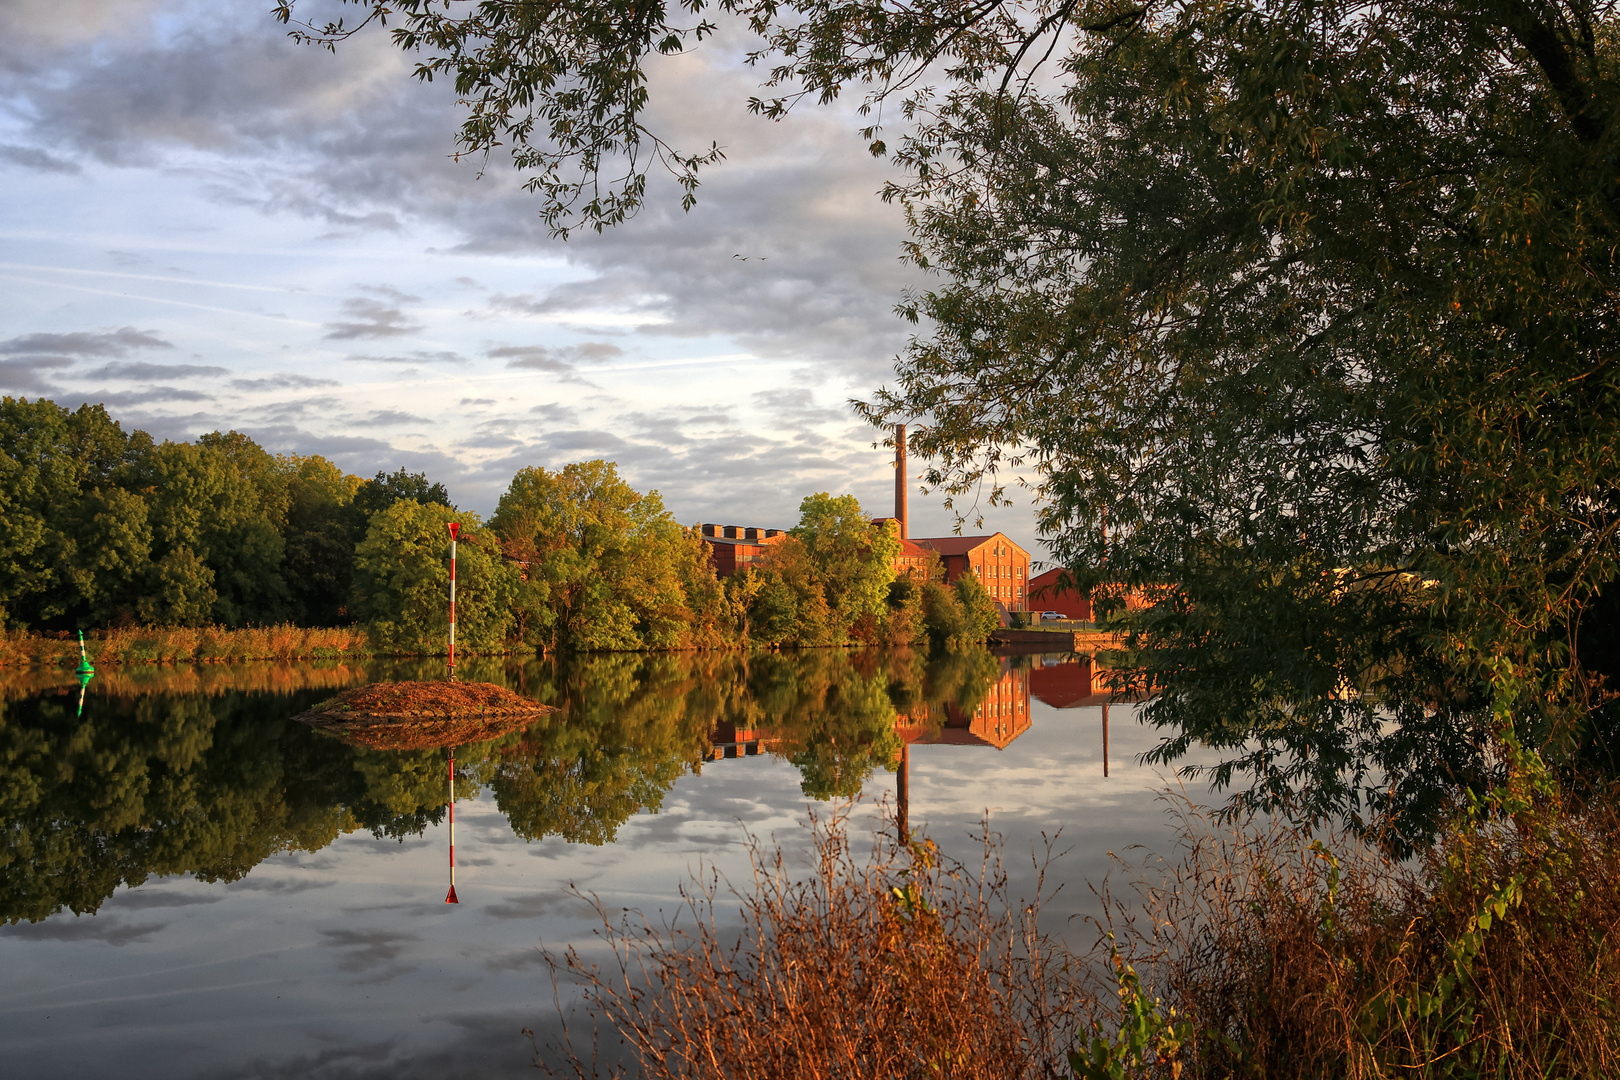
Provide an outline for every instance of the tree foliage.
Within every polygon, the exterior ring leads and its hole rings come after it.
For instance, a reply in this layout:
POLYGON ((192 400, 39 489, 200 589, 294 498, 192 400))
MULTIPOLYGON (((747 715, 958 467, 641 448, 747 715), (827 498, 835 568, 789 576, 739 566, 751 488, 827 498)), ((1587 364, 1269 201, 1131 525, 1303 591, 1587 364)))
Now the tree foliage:
POLYGON ((478 516, 435 503, 425 506, 402 498, 372 517, 364 540, 355 548, 355 607, 375 645, 386 652, 437 653, 447 648, 449 628, 450 552, 448 523, 457 522, 461 530, 457 554, 457 640, 469 652, 501 649, 508 640, 513 621, 512 604, 518 590, 518 570, 502 558, 497 538, 481 534, 478 516))
MULTIPOLYGON (((463 9, 357 0, 376 17, 394 13, 397 44, 426 54, 421 74, 454 73, 471 103, 465 146, 490 147, 496 132, 550 163, 570 154, 590 179, 644 134, 647 58, 705 38, 708 12, 745 22, 773 96, 753 100, 755 110, 778 117, 804 94, 827 101, 854 85, 901 118, 888 197, 904 202, 915 234, 907 255, 942 279, 901 308, 922 327, 891 387, 861 407, 874 423, 922 419, 911 446, 934 463, 928 479, 955 497, 1021 477, 1037 488, 1053 553, 1131 630, 1138 684, 1161 689, 1148 715, 1171 728, 1167 759, 1195 738, 1243 748, 1263 799, 1303 797, 1306 817, 1341 808, 1422 822, 1419 776, 1442 745, 1455 780, 1476 783, 1486 701, 1503 664, 1537 688, 1518 699, 1517 728, 1563 761, 1608 737, 1603 677, 1620 678, 1612 648, 1617 618, 1615 317, 1620 96, 1614 9, 1585 0, 1362 3, 1357 0, 990 0, 687 3, 591 17, 582 5, 490 0, 463 9), (1128 590, 1156 592, 1159 603, 1126 612, 1128 590)), ((620 220, 645 190, 632 160, 613 199, 586 204, 579 219, 599 227, 620 220)), ((571 187, 540 184, 545 215, 565 232, 571 187)), ((758 601, 766 625, 790 606, 780 589, 758 601)), ((698 157, 680 169, 690 197, 698 157)))
POLYGON ((555 472, 534 466, 519 471, 491 519, 491 528, 504 539, 506 555, 526 565, 521 617, 528 640, 543 646, 593 650, 664 649, 718 644, 725 629, 713 623, 716 586, 706 547, 693 530, 682 527, 664 507, 657 491, 642 495, 619 479, 614 463, 599 460, 567 465, 555 472))

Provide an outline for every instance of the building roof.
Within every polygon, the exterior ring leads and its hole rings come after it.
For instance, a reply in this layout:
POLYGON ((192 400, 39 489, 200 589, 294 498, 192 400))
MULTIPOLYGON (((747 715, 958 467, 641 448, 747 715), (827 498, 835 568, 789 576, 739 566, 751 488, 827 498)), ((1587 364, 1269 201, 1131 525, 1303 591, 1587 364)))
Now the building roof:
POLYGON ((918 538, 915 543, 930 548, 942 555, 952 556, 968 554, 994 541, 1000 540, 1027 557, 1028 552, 1000 531, 993 534, 974 536, 957 536, 926 538, 918 538))
POLYGON ((925 558, 935 554, 935 550, 908 539, 900 540, 901 546, 900 557, 925 558))

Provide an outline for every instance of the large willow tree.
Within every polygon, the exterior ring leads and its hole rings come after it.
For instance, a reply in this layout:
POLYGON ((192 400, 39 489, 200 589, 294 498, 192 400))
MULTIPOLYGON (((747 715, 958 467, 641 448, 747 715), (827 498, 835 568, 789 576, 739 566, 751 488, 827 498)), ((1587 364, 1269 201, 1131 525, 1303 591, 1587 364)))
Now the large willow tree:
MULTIPOLYGON (((1167 727, 1166 760, 1199 739, 1230 749, 1226 771, 1252 770, 1260 797, 1293 800, 1308 817, 1342 809, 1421 833, 1449 783, 1476 784, 1487 772, 1493 711, 1557 758, 1604 753, 1604 675, 1616 676, 1616 456, 1617 50, 1611 7, 1530 0, 1110 3, 973 0, 686 0, 676 11, 654 2, 388 0, 398 45, 423 52, 422 77, 452 76, 468 105, 462 149, 512 148, 556 230, 614 225, 642 201, 648 161, 662 161, 687 187, 717 152, 672 148, 645 126, 647 56, 679 51, 715 30, 706 16, 747 21, 771 92, 754 107, 778 116, 795 100, 861 84, 903 127, 862 133, 898 166, 888 194, 911 212, 913 261, 938 273, 938 285, 901 305, 919 329, 892 386, 859 407, 873 422, 920 421, 912 446, 932 459, 934 484, 958 494, 1022 478, 1038 488, 1048 542, 1083 585, 1118 597, 1128 587, 1158 591, 1156 607, 1129 615, 1137 678, 1161 689, 1147 714, 1167 727)), ((306 27, 305 35, 332 42, 347 29, 306 27)))

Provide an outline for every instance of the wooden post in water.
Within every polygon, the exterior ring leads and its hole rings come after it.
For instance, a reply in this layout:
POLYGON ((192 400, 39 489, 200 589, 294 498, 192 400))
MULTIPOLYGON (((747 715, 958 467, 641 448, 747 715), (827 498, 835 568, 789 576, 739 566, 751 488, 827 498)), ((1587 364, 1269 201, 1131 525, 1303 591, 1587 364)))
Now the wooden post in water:
POLYGON ((909 790, 909 742, 903 741, 897 778, 897 829, 899 841, 903 845, 910 843, 908 814, 909 790))
POLYGON ((451 521, 448 526, 451 541, 450 548, 449 628, 448 676, 451 681, 455 681, 456 594, 456 543, 460 524, 451 521))
POLYGON ((454 784, 455 776, 453 748, 451 748, 449 760, 448 787, 449 801, 448 805, 449 819, 449 856, 450 886, 445 902, 449 904, 459 904, 455 886, 454 829, 454 784))
POLYGON ((1108 705, 1106 701, 1102 706, 1102 736, 1103 774, 1106 779, 1109 775, 1109 726, 1108 705))

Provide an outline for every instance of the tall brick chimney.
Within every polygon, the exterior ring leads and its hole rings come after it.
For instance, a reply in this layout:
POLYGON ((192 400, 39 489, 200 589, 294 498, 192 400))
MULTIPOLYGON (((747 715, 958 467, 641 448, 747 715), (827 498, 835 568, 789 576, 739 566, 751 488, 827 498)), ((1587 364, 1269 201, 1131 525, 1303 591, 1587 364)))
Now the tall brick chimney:
POLYGON ((900 424, 895 427, 895 500, 894 515, 898 523, 900 539, 909 539, 907 504, 908 489, 906 443, 906 425, 900 424))

